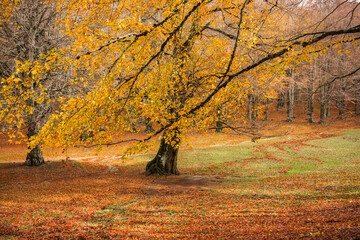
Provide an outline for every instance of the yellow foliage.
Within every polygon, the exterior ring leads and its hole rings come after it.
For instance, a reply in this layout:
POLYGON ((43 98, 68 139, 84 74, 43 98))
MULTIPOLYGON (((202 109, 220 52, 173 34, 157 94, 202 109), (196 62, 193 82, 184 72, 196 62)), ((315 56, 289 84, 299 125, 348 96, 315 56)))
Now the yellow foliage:
MULTIPOLYGON (((61 30, 63 35, 70 39, 70 44, 41 55, 39 60, 32 62, 23 62, 17 61, 16 72, 11 78, 3 79, 0 94, 4 94, 6 100, 0 103, 7 106, 1 113, 0 118, 6 118, 9 123, 20 126, 24 123, 16 120, 34 111, 28 103, 30 98, 40 104, 47 101, 47 88, 42 86, 35 90, 30 87, 35 83, 39 83, 46 74, 61 69, 69 72, 69 83, 82 85, 89 93, 79 92, 76 96, 59 98, 60 111, 54 113, 40 133, 33 141, 32 145, 42 142, 55 146, 81 145, 85 142, 80 136, 85 130, 97 133, 84 143, 95 141, 101 145, 113 140, 113 136, 127 131, 138 132, 134 127, 141 119, 148 119, 162 131, 167 129, 165 139, 174 146, 180 142, 182 131, 192 128, 205 129, 214 124, 221 114, 232 121, 244 121, 245 102, 248 94, 255 94, 262 100, 276 97, 275 87, 281 86, 282 82, 287 81, 285 71, 300 63, 312 61, 316 54, 325 53, 330 46, 340 45, 348 39, 335 39, 328 43, 303 45, 309 39, 306 34, 298 39, 292 37, 303 33, 301 26, 312 26, 310 20, 293 19, 281 7, 274 8, 264 2, 244 0, 240 1, 178 0, 167 1, 163 0, 148 1, 71 0, 58 2, 57 8, 63 18, 58 21, 56 28, 61 30), (20 73, 26 73, 28 77, 18 78, 20 73), (178 132, 176 137, 171 132, 178 132), (99 131, 105 127, 107 131, 99 131), (296 35, 291 30, 296 29, 296 35)), ((146 149, 141 141, 133 150, 146 149)), ((9 0, 3 3, 5 10, 11 5, 9 0)), ((304 8, 301 14, 306 15, 308 10, 304 8)))

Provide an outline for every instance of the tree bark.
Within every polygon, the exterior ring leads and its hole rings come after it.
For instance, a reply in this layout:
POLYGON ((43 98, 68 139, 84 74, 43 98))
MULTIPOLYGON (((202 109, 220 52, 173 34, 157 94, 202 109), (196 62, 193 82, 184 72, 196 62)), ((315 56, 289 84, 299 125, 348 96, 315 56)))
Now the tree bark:
MULTIPOLYGON (((25 165, 30 166, 38 166, 44 163, 45 163, 40 145, 38 145, 28 153, 25 161, 25 165)), ((34 116, 30 116, 28 119, 28 126, 27 135, 28 139, 37 134, 39 130, 38 124, 33 120, 34 116)))
POLYGON ((321 86, 320 91, 320 123, 324 123, 325 122, 326 114, 326 105, 327 105, 325 93, 325 86, 321 86))
POLYGON ((264 121, 268 121, 269 115, 269 98, 266 98, 265 103, 264 101, 265 106, 264 117, 264 121))
POLYGON ((338 117, 336 118, 341 119, 345 118, 344 117, 345 109, 345 100, 341 99, 343 100, 339 100, 337 104, 337 105, 339 112, 338 117))
POLYGON ((308 121, 309 123, 313 123, 314 122, 313 118, 314 110, 314 88, 316 77, 316 60, 312 66, 313 67, 312 76, 309 84, 309 88, 308 95, 309 93, 308 100, 308 117, 309 115, 308 121))
POLYGON ((293 113, 294 109, 294 83, 292 78, 289 82, 288 98, 287 105, 287 121, 289 122, 293 122, 294 117, 293 113))
POLYGON ((258 106, 258 97, 253 95, 252 100, 252 104, 251 109, 252 107, 251 114, 252 116, 251 117, 253 121, 257 121, 256 120, 258 116, 257 108, 258 106))
POLYGON ((165 140, 165 133, 161 141, 159 149, 154 159, 149 162, 148 163, 146 167, 146 174, 149 175, 153 174, 162 175, 180 175, 180 173, 177 167, 177 162, 179 142, 180 141, 177 137, 176 134, 172 137, 170 143, 167 143, 165 140), (174 147, 171 143, 175 143, 174 147))
POLYGON ((313 118, 314 108, 314 97, 312 93, 310 97, 309 95, 308 111, 308 117, 309 115, 308 121, 309 123, 313 123, 314 122, 313 118))
POLYGON ((313 94, 314 88, 314 82, 311 83, 311 88, 309 89, 308 104, 308 117, 309 115, 308 121, 309 123, 313 123, 314 122, 313 118, 314 110, 314 92, 313 94))
POLYGON ((331 112, 331 102, 328 102, 326 106, 326 118, 330 118, 331 112))
POLYGON ((217 109, 217 118, 215 132, 217 133, 221 133, 223 130, 222 113, 220 105, 217 109))
POLYGON ((38 166, 44 163, 45 162, 43 156, 41 148, 38 144, 37 146, 28 153, 26 158, 25 165, 30 166, 38 166))
POLYGON ((320 107, 320 123, 325 123, 325 119, 327 114, 326 104, 322 102, 319 104, 321 104, 320 107))
POLYGON ((252 119, 252 108, 253 96, 252 94, 248 94, 248 98, 247 109, 247 117, 248 121, 251 121, 252 119))

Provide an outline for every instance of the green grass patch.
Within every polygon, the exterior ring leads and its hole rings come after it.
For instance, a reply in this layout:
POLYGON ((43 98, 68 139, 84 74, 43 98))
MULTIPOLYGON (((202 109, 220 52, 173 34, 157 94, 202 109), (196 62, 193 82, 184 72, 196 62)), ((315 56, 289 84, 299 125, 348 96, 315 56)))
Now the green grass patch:
POLYGON ((344 135, 307 141, 301 141, 301 136, 296 138, 294 142, 285 138, 279 138, 268 143, 260 142, 255 144, 251 143, 240 144, 239 146, 222 146, 181 152, 179 164, 181 169, 185 169, 196 174, 213 174, 223 176, 223 184, 232 187, 216 190, 223 194, 232 194, 244 196, 250 199, 283 198, 292 196, 300 201, 296 204, 303 203, 305 198, 309 202, 321 199, 345 199, 360 193, 360 130, 348 130, 344 135))

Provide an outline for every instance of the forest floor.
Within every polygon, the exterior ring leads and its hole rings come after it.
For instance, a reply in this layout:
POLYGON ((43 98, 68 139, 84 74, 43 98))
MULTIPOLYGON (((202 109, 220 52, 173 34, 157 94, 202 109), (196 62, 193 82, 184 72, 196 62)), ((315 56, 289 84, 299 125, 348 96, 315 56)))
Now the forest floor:
POLYGON ((0 239, 279 239, 360 239, 360 117, 353 117, 346 120, 333 121, 323 125, 300 122, 290 123, 275 121, 266 124, 288 134, 282 136, 262 139, 255 143, 246 138, 227 134, 203 133, 189 133, 187 139, 188 144, 183 147, 179 156, 179 168, 182 174, 178 176, 147 176, 143 174, 146 163, 154 156, 155 148, 146 153, 123 159, 119 153, 123 146, 104 148, 102 152, 80 149, 70 149, 64 152, 60 149, 50 149, 45 152, 46 164, 38 167, 23 166, 26 146, 7 145, 3 140, 0 145, 0 239))

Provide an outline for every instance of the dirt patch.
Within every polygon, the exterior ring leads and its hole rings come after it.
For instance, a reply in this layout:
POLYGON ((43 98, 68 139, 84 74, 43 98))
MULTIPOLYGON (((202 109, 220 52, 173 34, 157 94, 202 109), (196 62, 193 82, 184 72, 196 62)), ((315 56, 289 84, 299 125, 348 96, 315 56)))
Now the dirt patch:
POLYGON ((114 169, 109 166, 106 166, 98 164, 82 164, 78 162, 70 160, 65 160, 61 161, 48 161, 44 164, 38 167, 32 167, 26 166, 21 163, 0 163, 0 172, 2 173, 0 176, 0 185, 4 184, 35 183, 52 182, 56 182, 64 180, 75 180, 73 179, 88 177, 94 175, 99 175, 106 174, 110 172, 114 172, 114 169))
POLYGON ((162 186, 174 190, 188 191, 191 190, 200 190, 207 189, 220 183, 220 180, 215 177, 211 176, 197 175, 181 175, 177 176, 165 176, 157 178, 148 187, 152 186, 155 188, 158 186, 162 186))

